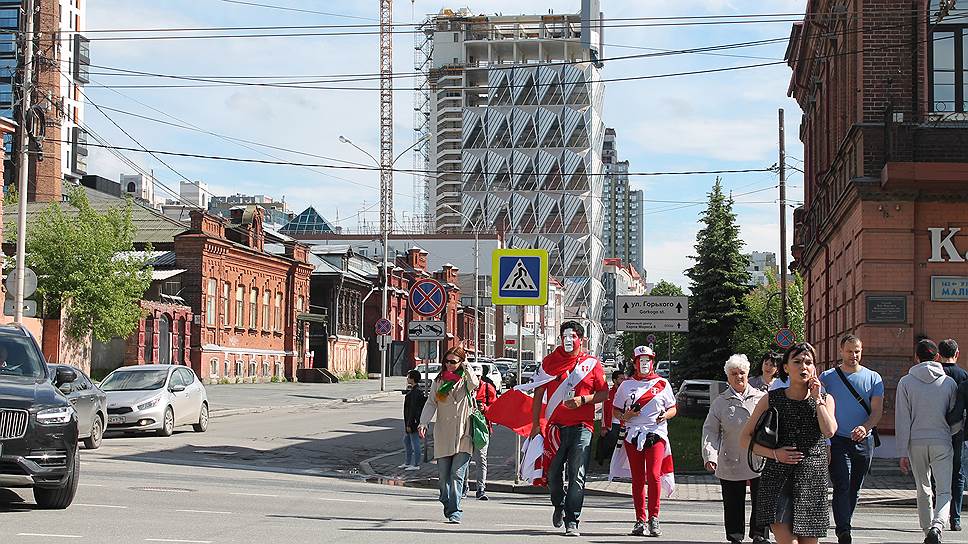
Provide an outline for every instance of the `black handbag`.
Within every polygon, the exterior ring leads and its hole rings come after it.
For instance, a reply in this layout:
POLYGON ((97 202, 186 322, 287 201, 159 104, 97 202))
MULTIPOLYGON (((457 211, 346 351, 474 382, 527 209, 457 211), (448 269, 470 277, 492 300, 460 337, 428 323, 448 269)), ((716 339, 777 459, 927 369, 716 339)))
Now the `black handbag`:
POLYGON ((753 448, 756 443, 770 449, 777 449, 779 442, 779 411, 774 407, 769 407, 759 418, 754 429, 752 438, 748 450, 748 462, 750 469, 756 472, 761 472, 765 466, 766 459, 762 457, 758 467, 754 465, 754 457, 753 448))

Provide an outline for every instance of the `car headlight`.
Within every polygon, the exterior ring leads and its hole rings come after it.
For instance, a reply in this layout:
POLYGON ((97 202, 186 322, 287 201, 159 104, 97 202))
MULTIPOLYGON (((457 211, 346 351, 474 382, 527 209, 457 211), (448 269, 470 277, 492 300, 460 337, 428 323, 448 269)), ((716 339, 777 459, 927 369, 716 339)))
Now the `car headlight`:
POLYGON ((45 425, 58 425, 70 422, 76 411, 70 406, 61 407, 42 410, 37 413, 36 418, 39 423, 45 425))
POLYGON ((161 400, 160 396, 152 399, 141 404, 137 405, 137 410, 142 411, 140 410, 145 410, 157 406, 161 400))

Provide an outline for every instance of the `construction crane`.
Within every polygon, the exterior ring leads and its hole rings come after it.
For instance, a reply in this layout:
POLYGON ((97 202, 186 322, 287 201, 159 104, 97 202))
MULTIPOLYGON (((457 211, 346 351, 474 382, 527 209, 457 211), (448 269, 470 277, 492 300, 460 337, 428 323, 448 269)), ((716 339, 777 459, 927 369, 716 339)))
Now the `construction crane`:
MULTIPOLYGON (((383 243, 383 280, 381 317, 388 318, 388 291, 389 287, 388 238, 393 222, 393 151, 392 40, 392 0, 379 0, 380 6, 380 182, 381 199, 380 214, 380 226, 383 243)), ((380 390, 385 392, 385 378, 387 366, 388 346, 381 344, 380 390)))

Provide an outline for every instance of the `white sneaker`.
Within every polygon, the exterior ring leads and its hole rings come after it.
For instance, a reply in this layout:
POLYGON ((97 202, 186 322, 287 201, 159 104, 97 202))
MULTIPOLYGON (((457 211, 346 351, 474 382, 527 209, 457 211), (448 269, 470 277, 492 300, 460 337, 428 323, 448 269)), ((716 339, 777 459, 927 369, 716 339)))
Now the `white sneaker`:
POLYGON ((411 466, 405 463, 397 466, 398 469, 405 469, 411 466))
POLYGON ((420 467, 416 465, 412 465, 405 468, 406 471, 415 471, 420 469, 420 467))

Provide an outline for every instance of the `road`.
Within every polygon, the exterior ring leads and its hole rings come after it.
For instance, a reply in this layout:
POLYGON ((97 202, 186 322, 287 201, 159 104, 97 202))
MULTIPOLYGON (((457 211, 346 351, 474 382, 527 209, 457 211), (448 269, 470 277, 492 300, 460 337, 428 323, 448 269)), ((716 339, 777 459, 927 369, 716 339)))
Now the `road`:
MULTIPOLYGON (((112 544, 144 542, 225 543, 412 542, 415 537, 425 542, 452 542, 456 535, 475 541, 504 542, 559 542, 559 531, 550 527, 550 509, 545 496, 492 494, 492 502, 467 501, 463 525, 445 525, 435 491, 365 483, 355 471, 360 461, 377 453, 399 449, 402 398, 396 395, 359 403, 341 403, 322 408, 295 407, 215 418, 208 433, 180 432, 171 438, 149 437, 108 438, 100 450, 82 452, 82 481, 74 505, 66 511, 34 510, 30 491, 0 492, 0 543, 44 543, 79 541, 112 544)), ((720 504, 667 501, 662 510, 663 542, 722 542, 720 504)), ((632 508, 627 498, 588 497, 582 525, 584 542, 631 542, 641 540, 623 535, 631 528, 632 508)), ((893 509, 863 508, 859 514, 856 542, 920 542, 913 508, 893 509)))

